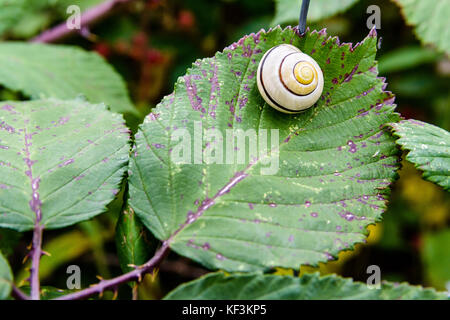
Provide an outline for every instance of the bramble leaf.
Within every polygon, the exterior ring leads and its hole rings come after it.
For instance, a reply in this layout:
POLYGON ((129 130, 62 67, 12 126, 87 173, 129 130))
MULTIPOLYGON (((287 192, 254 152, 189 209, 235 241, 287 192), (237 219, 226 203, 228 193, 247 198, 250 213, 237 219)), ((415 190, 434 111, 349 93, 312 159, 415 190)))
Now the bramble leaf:
POLYGON ((306 274, 299 278, 287 276, 248 274, 236 274, 227 276, 223 273, 212 273, 198 279, 180 286, 166 296, 165 300, 256 300, 260 299, 269 300, 387 300, 415 300, 448 299, 445 293, 437 292, 433 289, 425 289, 419 286, 411 286, 403 283, 397 284, 386 282, 382 282, 379 289, 370 289, 366 284, 334 275, 321 276, 317 274, 306 274))
POLYGON ((82 94, 92 103, 105 103, 112 111, 124 113, 132 113, 136 112, 129 98, 125 84, 121 78, 105 60, 95 52, 88 52, 76 47, 58 45, 36 44, 31 45, 26 43, 14 42, 2 42, 0 46, 0 84, 13 90, 21 91, 26 95, 34 98, 51 97, 61 99, 73 99, 82 94))
POLYGON ((446 0, 438 0, 433 2, 418 0, 394 0, 402 9, 403 16, 405 17, 407 23, 414 26, 416 34, 421 41, 428 44, 431 43, 436 45, 441 50, 450 53, 450 29, 449 25, 450 7, 450 1, 446 0))
POLYGON ((65 101, 51 99, 25 102, 0 102, 0 226, 23 231, 32 230, 37 220, 46 228, 61 228, 93 217, 105 211, 107 204, 113 200, 118 191, 129 158, 129 131, 124 125, 122 116, 107 111, 104 105, 93 105, 81 100, 65 101))
POLYGON ((393 95, 385 90, 384 79, 378 78, 375 58, 377 39, 374 31, 361 43, 353 47, 349 44, 340 45, 337 38, 328 37, 325 32, 310 32, 300 38, 293 29, 275 29, 245 37, 214 57, 197 61, 175 85, 174 93, 166 97, 146 119, 136 136, 136 143, 129 169, 129 204, 147 227, 161 240, 167 240, 174 251, 197 261, 210 268, 237 271, 261 270, 279 266, 297 269, 301 264, 315 265, 334 258, 339 252, 365 240, 366 226, 380 220, 386 205, 389 184, 395 179, 398 166, 398 150, 390 133, 382 128, 387 123, 398 121, 398 115, 394 113, 393 95), (278 112, 265 103, 258 91, 255 76, 260 59, 267 50, 281 43, 291 43, 313 57, 322 68, 325 80, 323 95, 315 106, 300 114, 289 115, 278 112), (226 134, 239 135, 239 130, 253 132, 263 146, 268 144, 271 152, 260 147, 258 154, 246 155, 243 163, 236 162, 234 150, 243 154, 250 146, 238 147, 226 142, 226 134), (190 157, 185 165, 174 160, 175 150, 187 145, 190 157), (214 129, 222 136, 215 139, 201 139, 201 129, 214 129), (212 149, 218 156, 217 162, 208 160, 212 149), (266 171, 271 165, 275 170, 269 175, 266 171), (187 136, 186 142, 175 135, 187 136), (226 156, 232 160, 228 165, 226 156))
POLYGON ((443 129, 427 123, 411 119, 391 124, 394 129, 394 134, 400 138, 396 141, 404 149, 409 151, 406 159, 415 165, 419 169, 423 171, 423 178, 439 185, 449 192, 450 188, 450 133, 443 129))

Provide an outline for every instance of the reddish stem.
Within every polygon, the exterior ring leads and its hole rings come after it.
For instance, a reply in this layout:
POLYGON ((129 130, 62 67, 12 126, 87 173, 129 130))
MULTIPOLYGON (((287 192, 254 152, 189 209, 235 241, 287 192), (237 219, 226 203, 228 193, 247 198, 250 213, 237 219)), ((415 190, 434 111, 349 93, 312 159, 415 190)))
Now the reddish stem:
POLYGON ((24 293, 18 288, 14 285, 12 285, 12 291, 11 295, 17 300, 30 300, 30 297, 28 296, 24 293))
POLYGON ((80 33, 87 28, 99 20, 103 18, 109 14, 117 5, 127 3, 134 1, 135 0, 110 0, 103 2, 98 5, 93 7, 82 13, 81 18, 81 29, 69 29, 67 26, 66 21, 50 29, 45 31, 31 40, 31 42, 40 43, 49 43, 58 41, 68 36, 76 33, 80 33))
POLYGON ((138 267, 132 271, 115 278, 108 280, 104 280, 100 281, 97 285, 92 286, 88 288, 75 293, 69 294, 58 298, 55 300, 77 300, 84 299, 96 294, 100 294, 109 289, 115 289, 121 284, 136 280, 140 281, 144 275, 150 273, 156 269, 170 251, 169 241, 165 241, 161 247, 149 261, 143 265, 138 267))
POLYGON ((40 259, 42 255, 42 235, 44 227, 40 223, 38 218, 35 226, 33 234, 32 247, 32 251, 30 252, 31 258, 30 280, 31 292, 31 300, 40 300, 40 286, 39 273, 40 259))

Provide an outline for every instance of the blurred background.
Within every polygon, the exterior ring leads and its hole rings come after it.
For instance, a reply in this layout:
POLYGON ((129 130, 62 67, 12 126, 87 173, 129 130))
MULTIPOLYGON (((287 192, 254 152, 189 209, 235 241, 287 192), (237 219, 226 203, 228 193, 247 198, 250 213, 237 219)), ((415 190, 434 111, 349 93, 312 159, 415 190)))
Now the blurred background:
MULTIPOLYGON (((97 52, 110 62, 126 81, 131 96, 142 117, 127 116, 128 124, 134 129, 160 100, 164 96, 172 92, 174 83, 196 59, 211 56, 246 34, 276 25, 276 3, 272 0, 137 0, 123 6, 94 26, 86 37, 76 36, 66 39, 62 43, 77 45, 97 52)), ((341 252, 339 259, 316 268, 302 267, 298 270, 274 270, 280 274, 300 274, 307 272, 336 273, 365 282, 368 277, 366 270, 369 265, 379 265, 383 280, 402 281, 434 287, 440 290, 450 289, 450 195, 439 187, 421 179, 421 173, 404 160, 400 178, 394 185, 388 209, 382 222, 369 227, 370 233, 367 243, 356 247, 354 251, 341 252)), ((422 120, 450 130, 450 61, 447 55, 432 47, 421 43, 417 38, 412 27, 407 25, 398 5, 388 0, 376 1, 381 10, 380 48, 378 55, 380 76, 387 77, 388 89, 396 94, 397 111, 405 117, 422 120)), ((121 193, 109 211, 95 219, 61 231, 45 231, 44 250, 50 252, 52 257, 43 257, 41 271, 42 284, 66 288, 66 267, 72 264, 81 266, 83 287, 96 282, 96 275, 107 278, 121 273, 114 237, 116 223, 122 206, 121 193)), ((102 0, 40 0, 33 2, 19 22, 10 27, 2 26, 0 18, 0 40, 27 40, 67 18, 66 7, 76 3, 83 10, 99 3, 102 0)), ((163 265, 157 277, 148 276, 138 290, 141 299, 158 299, 182 282, 191 280, 207 272, 200 266, 172 253, 163 265)), ((328 35, 339 35, 341 42, 359 42, 368 34, 366 9, 373 1, 359 0, 339 14, 308 23, 311 29, 327 28, 328 35)), ((29 233, 21 237, 13 231, 0 230, 0 249, 8 247, 7 255, 16 274, 17 284, 24 283, 28 275, 27 265, 23 263, 31 237, 29 233)), ((0 100, 15 100, 26 99, 18 93, 0 87, 0 100)), ((119 293, 119 298, 131 298, 131 290, 126 285, 119 293)), ((142 234, 151 249, 157 243, 143 229, 142 234)), ((283 25, 295 25, 295 21, 283 21, 283 25)), ((49 297, 53 289, 48 288, 49 297)))

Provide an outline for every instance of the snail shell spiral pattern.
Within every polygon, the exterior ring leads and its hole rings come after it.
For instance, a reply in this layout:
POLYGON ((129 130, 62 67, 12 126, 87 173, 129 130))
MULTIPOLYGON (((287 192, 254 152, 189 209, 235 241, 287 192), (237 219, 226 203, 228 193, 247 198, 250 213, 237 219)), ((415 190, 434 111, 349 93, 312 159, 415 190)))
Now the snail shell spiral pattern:
POLYGON ((324 80, 322 71, 316 61, 309 56, 303 53, 297 48, 291 45, 286 44, 282 44, 272 48, 266 52, 260 62, 257 73, 257 83, 260 94, 268 104, 277 110, 286 113, 297 113, 311 107, 317 102, 321 95, 323 90, 324 80))

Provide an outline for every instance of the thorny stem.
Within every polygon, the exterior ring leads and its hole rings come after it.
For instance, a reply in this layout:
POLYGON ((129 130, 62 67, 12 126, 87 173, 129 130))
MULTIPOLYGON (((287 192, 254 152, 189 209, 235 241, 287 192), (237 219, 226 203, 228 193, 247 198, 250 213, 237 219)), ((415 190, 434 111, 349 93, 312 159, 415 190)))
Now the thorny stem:
POLYGON ((30 253, 31 259, 30 279, 31 293, 31 300, 40 300, 40 286, 39 273, 40 259, 43 253, 42 248, 42 235, 44 227, 37 221, 33 232, 32 249, 30 253))
POLYGON ((58 41, 68 36, 76 33, 80 33, 87 30, 87 28, 96 22, 108 15, 117 5, 122 4, 129 3, 135 0, 108 0, 97 5, 86 11, 81 15, 80 20, 81 28, 80 30, 68 28, 66 22, 64 22, 50 29, 45 31, 31 40, 31 42, 40 43, 50 43, 58 41))
POLYGON ((116 289, 118 285, 132 281, 140 281, 144 275, 153 272, 157 268, 170 251, 169 241, 165 241, 155 254, 148 262, 143 265, 138 267, 134 270, 115 278, 108 280, 102 280, 97 284, 81 291, 60 297, 55 300, 77 300, 84 299, 96 294, 102 294, 105 290, 112 289, 116 289))

